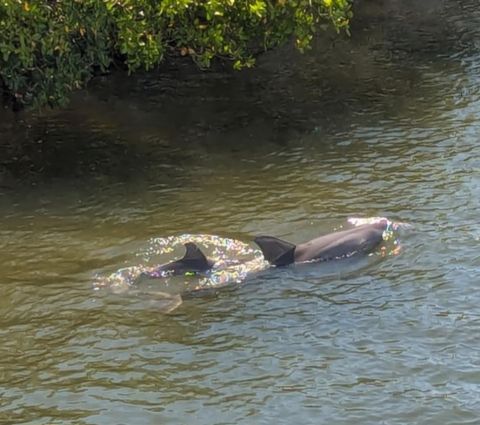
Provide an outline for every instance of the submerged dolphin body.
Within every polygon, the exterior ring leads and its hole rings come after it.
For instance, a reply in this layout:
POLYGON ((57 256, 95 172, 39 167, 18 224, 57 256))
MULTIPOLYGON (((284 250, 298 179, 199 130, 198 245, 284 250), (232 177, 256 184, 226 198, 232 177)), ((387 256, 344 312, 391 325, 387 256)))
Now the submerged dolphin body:
POLYGON ((271 264, 277 266, 284 266, 295 263, 300 263, 312 261, 326 261, 340 259, 349 257, 358 253, 371 251, 375 247, 380 244, 383 239, 383 234, 388 224, 387 220, 382 220, 375 223, 362 225, 352 229, 331 233, 298 245, 293 244, 271 236, 260 236, 254 239, 255 243, 259 246, 266 260, 271 264))

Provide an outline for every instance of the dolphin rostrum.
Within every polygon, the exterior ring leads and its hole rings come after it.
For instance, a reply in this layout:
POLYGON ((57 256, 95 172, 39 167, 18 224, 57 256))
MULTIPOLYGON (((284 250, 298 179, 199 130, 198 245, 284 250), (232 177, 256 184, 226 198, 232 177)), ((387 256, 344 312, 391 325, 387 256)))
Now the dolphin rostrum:
POLYGON ((332 233, 322 236, 301 244, 297 245, 281 240, 271 236, 259 236, 254 239, 255 243, 259 246, 266 260, 271 264, 277 266, 284 266, 295 263, 299 263, 313 261, 326 261, 345 258, 349 257, 358 253, 371 251, 375 247, 380 244, 383 239, 383 234, 388 224, 387 220, 383 220, 378 222, 370 224, 365 224, 352 229, 332 233))

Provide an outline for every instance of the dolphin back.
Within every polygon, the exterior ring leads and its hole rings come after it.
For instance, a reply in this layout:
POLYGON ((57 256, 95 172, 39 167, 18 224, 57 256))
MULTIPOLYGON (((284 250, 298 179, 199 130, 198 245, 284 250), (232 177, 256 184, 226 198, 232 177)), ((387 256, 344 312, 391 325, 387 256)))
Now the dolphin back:
POLYGON ((184 257, 180 259, 160 266, 152 272, 144 272, 144 275, 151 278, 161 277, 165 277, 166 274, 171 275, 178 275, 191 273, 204 272, 208 271, 213 267, 214 263, 213 261, 207 258, 197 245, 191 242, 188 242, 184 244, 186 251, 184 257))
POLYGON ((382 242, 383 238, 383 233, 386 227, 386 222, 367 224, 351 229, 336 232, 328 234, 298 245, 295 255, 296 262, 337 260, 361 253, 369 252, 382 242))
POLYGON ((295 251, 296 245, 271 236, 259 236, 254 239, 254 241, 260 248, 266 260, 271 264, 277 266, 283 266, 291 264, 295 262, 295 251))

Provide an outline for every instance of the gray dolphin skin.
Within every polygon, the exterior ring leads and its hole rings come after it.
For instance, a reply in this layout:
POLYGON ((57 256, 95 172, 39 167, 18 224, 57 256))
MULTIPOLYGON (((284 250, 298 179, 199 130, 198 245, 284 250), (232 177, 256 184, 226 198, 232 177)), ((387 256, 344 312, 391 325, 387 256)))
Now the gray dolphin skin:
POLYGON ((298 245, 293 244, 276 238, 271 236, 259 236, 254 239, 255 243, 259 246, 266 260, 271 264, 277 266, 285 266, 290 264, 314 261, 326 261, 346 258, 359 253, 364 253, 370 251, 380 244, 383 239, 383 233, 386 228, 388 223, 385 219, 376 223, 362 225, 351 229, 328 234, 298 245))
POLYGON ((215 262, 207 258, 197 245, 191 242, 189 242, 184 244, 186 252, 183 258, 160 266, 153 271, 141 273, 145 276, 152 278, 160 278, 173 275, 182 275, 190 273, 201 273, 210 270, 215 262))

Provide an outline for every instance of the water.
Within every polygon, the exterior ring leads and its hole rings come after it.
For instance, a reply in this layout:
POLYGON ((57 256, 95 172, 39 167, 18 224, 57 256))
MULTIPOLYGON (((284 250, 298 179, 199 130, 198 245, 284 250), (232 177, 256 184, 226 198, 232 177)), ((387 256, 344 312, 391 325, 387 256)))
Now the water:
POLYGON ((249 424, 292 423, 315 424, 475 424, 480 414, 479 301, 477 275, 480 268, 478 214, 480 187, 480 94, 479 13, 476 1, 390 2, 363 5, 350 40, 324 38, 304 57, 288 48, 265 55, 256 70, 240 74, 218 71, 200 75, 175 67, 157 75, 127 79, 119 74, 93 83, 90 90, 77 95, 67 110, 16 116, 1 111, 0 222, 0 422, 7 424, 249 424), (131 263, 152 238, 188 233, 217 235, 248 242, 257 234, 270 234, 296 242, 333 230, 351 216, 384 216, 411 223, 414 228, 402 235, 403 253, 366 263, 331 265, 328 273, 315 268, 274 270, 256 275, 242 284, 188 299, 171 315, 162 315, 144 299, 94 291, 91 284, 96 273, 106 274, 131 263))

